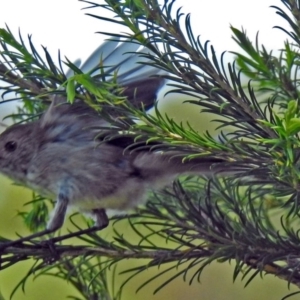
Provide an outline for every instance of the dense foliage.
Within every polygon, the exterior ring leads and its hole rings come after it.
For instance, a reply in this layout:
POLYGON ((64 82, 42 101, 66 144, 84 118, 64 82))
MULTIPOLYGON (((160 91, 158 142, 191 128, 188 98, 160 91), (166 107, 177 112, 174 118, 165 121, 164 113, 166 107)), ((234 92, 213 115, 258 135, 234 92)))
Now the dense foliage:
MULTIPOLYGON (((287 33, 288 38, 277 56, 260 44, 258 39, 253 43, 247 36, 245 31, 232 27, 233 37, 241 48, 234 63, 224 64, 224 52, 220 58, 216 56, 213 46, 194 35, 190 22, 191 15, 183 15, 180 10, 174 11, 174 1, 165 0, 161 6, 157 0, 105 0, 105 4, 87 1, 90 16, 123 25, 131 30, 131 34, 100 32, 118 40, 142 45, 152 51, 139 54, 144 63, 162 69, 174 92, 183 94, 190 106, 200 106, 202 113, 212 114, 222 131, 217 139, 212 131, 200 134, 188 124, 179 124, 156 110, 156 116, 152 116, 127 104, 115 79, 117 75, 114 69, 109 71, 113 75, 110 81, 104 80, 108 75, 102 62, 92 72, 86 73, 70 61, 64 62, 60 59, 57 67, 46 48, 43 48, 45 59, 38 52, 29 36, 29 47, 20 36, 15 38, 8 28, 0 30, 0 79, 7 84, 1 85, 4 103, 8 94, 22 100, 23 105, 13 117, 16 122, 29 121, 37 117, 49 104, 49 95, 57 93, 66 95, 70 101, 77 97, 98 109, 101 116, 107 118, 115 125, 116 133, 129 132, 153 141, 157 140, 165 142, 163 150, 167 151, 176 149, 184 152, 187 160, 202 157, 224 159, 223 168, 232 171, 228 175, 205 177, 192 176, 181 178, 162 191, 149 194, 149 201, 134 214, 115 217, 113 240, 104 240, 95 232, 85 234, 78 225, 76 233, 52 237, 46 242, 30 240, 1 248, 1 269, 7 268, 22 260, 32 259, 34 263, 28 274, 16 288, 23 286, 30 275, 39 276, 51 273, 72 283, 82 295, 82 299, 115 299, 122 296, 120 291, 110 296, 105 270, 121 260, 131 258, 137 259, 144 258, 139 266, 126 271, 128 278, 123 285, 148 268, 165 264, 169 266, 147 281, 144 285, 184 264, 184 268, 157 285, 156 292, 175 278, 191 275, 191 281, 199 280, 202 270, 213 261, 235 261, 234 280, 241 272, 247 286, 256 275, 272 274, 300 288, 300 255, 299 218, 300 200, 299 137, 300 127, 299 92, 300 0, 282 0, 283 7, 273 7, 278 15, 286 20, 287 28, 277 28, 287 33), (128 222, 135 237, 132 241, 118 227, 119 222, 128 222), (105 107, 115 107, 124 118, 118 119, 112 118, 105 107), (104 18, 105 10, 113 11, 117 17, 113 19, 104 18), (63 63, 73 71, 74 76, 66 76, 63 63), (80 239, 75 247, 70 237, 80 239), (144 123, 130 122, 133 116, 144 123)), ((44 226, 49 204, 37 195, 32 204, 32 211, 21 215, 32 231, 44 226)))

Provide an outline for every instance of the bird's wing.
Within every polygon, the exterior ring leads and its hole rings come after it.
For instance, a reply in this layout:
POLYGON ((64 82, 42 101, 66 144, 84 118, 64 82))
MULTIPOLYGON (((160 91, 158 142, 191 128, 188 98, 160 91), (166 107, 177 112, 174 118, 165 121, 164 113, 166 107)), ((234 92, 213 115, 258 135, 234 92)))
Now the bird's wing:
MULTIPOLYGON (((99 46, 90 56, 85 62, 81 63, 81 60, 76 61, 76 66, 78 66, 83 73, 89 73, 95 78, 104 76, 106 81, 112 80, 115 72, 117 72, 117 80, 119 84, 125 88, 123 93, 134 106, 141 107, 142 102, 144 108, 149 109, 154 106, 157 97, 157 93, 164 84, 166 80, 162 77, 167 73, 151 65, 151 61, 145 55, 152 52, 145 48, 141 48, 138 44, 130 42, 119 42, 119 38, 113 41, 107 41, 99 46)), ((65 73, 67 77, 71 76, 71 70, 65 73)))

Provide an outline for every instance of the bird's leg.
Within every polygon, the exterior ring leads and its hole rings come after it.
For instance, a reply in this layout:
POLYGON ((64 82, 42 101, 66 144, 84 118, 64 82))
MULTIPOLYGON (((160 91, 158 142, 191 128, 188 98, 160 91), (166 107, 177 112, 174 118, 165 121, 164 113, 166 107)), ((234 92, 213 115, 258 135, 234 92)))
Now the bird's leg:
POLYGON ((20 238, 14 241, 6 242, 0 242, 0 250, 12 246, 25 242, 31 241, 36 238, 52 233, 61 227, 63 224, 67 209, 68 203, 69 202, 68 197, 65 193, 60 192, 57 198, 56 204, 53 211, 49 221, 45 230, 41 231, 25 237, 20 238))
POLYGON ((49 239, 49 241, 54 242, 54 243, 62 240, 74 237, 85 234, 89 234, 103 229, 107 227, 109 223, 109 222, 105 209, 95 209, 91 211, 94 216, 95 220, 95 225, 92 227, 75 232, 60 236, 49 239))
POLYGON ((52 212, 49 220, 47 224, 47 229, 51 232, 53 232, 62 227, 65 217, 66 214, 69 201, 69 198, 66 193, 64 193, 60 192, 58 196, 56 204, 53 211, 52 212))
POLYGON ((104 209, 94 209, 92 212, 95 217, 95 223, 94 227, 101 229, 102 229, 108 226, 109 222, 107 215, 104 209))
MULTIPOLYGON (((0 242, 0 251, 8 247, 20 244, 24 242, 29 242, 36 238, 44 236, 54 232, 58 229, 62 227, 66 213, 69 201, 66 193, 61 192, 58 196, 56 204, 52 213, 49 221, 47 225, 47 229, 19 239, 14 241, 6 242, 0 242)), ((51 238, 42 242, 45 244, 51 244, 70 238, 78 236, 84 234, 89 234, 99 230, 101 230, 108 226, 109 222, 108 218, 104 209, 96 209, 92 211, 95 218, 95 225, 92 227, 86 229, 60 236, 51 238)))

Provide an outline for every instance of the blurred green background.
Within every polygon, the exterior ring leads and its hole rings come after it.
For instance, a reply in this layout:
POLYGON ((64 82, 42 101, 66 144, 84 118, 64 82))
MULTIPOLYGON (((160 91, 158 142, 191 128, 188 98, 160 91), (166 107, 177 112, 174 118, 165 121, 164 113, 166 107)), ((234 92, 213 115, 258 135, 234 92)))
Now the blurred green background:
MULTIPOLYGON (((289 290, 286 282, 269 275, 262 278, 258 276, 244 289, 245 281, 241 282, 241 276, 233 283, 233 272, 235 261, 230 263, 214 263, 207 267, 202 274, 200 283, 195 280, 190 286, 189 281, 193 273, 189 272, 185 282, 182 277, 175 280, 153 296, 153 292, 163 280, 171 277, 172 272, 156 279, 137 293, 136 290, 142 283, 156 274, 158 268, 152 268, 131 280, 123 290, 123 300, 159 300, 166 299, 179 300, 184 299, 217 300, 239 299, 248 300, 258 299, 271 300, 280 299, 292 291, 298 291, 293 286, 289 290)), ((27 232, 21 218, 17 216, 17 212, 24 209, 23 204, 31 200, 32 192, 26 188, 14 185, 2 175, 0 181, 1 190, 0 197, 0 235, 9 238, 16 238, 16 232, 22 235, 27 232)), ((25 292, 19 289, 13 299, 21 300, 25 299, 36 300, 52 300, 67 299, 68 295, 79 296, 71 284, 50 276, 43 276, 35 280, 31 277, 27 282, 25 292)), ((168 95, 161 106, 162 111, 168 111, 168 115, 180 122, 188 122, 201 132, 208 130, 213 131, 216 125, 210 121, 212 117, 206 114, 200 113, 200 107, 188 104, 182 104, 182 100, 172 95, 168 95)), ((16 285, 23 277, 34 262, 25 261, 0 272, 0 291, 5 299, 9 299, 10 294, 16 285)), ((142 262, 138 260, 125 260, 118 265, 118 271, 140 265, 142 262)), ((118 275, 115 283, 118 287, 126 279, 126 275, 118 275)), ((102 237, 112 235, 111 227, 102 231, 102 237)), ((300 299, 299 295, 290 299, 300 299)), ((127 231, 125 225, 123 231, 127 231)), ((162 266, 160 270, 166 267, 162 266)))

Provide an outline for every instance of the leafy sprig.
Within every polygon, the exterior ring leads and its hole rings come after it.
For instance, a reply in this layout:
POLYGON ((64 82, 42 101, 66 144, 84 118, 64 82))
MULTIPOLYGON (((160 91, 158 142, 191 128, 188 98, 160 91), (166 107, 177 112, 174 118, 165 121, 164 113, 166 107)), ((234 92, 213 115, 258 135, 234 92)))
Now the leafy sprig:
POLYGON ((33 258, 36 263, 18 287, 22 287, 30 275, 56 275, 71 282, 87 300, 97 293, 109 298, 105 271, 123 259, 149 259, 138 266, 122 273, 127 276, 122 286, 146 269, 167 265, 166 269, 159 271, 136 290, 158 278, 179 266, 183 266, 182 270, 159 283, 155 293, 177 277, 191 275, 191 282, 199 279, 202 271, 212 261, 235 261, 234 280, 240 273, 248 285, 256 275, 271 274, 300 287, 298 218, 299 212, 299 113, 298 94, 299 2, 294 0, 282 0, 292 17, 276 6, 277 13, 286 19, 292 31, 284 29, 296 44, 286 41, 278 58, 257 41, 254 47, 244 31, 232 27, 233 37, 243 50, 244 54, 236 53, 236 62, 225 66, 223 53, 218 60, 214 48, 194 35, 191 26, 190 15, 184 16, 180 9, 174 12, 174 1, 165 0, 163 6, 155 0, 106 0, 106 5, 84 0, 92 9, 101 8, 115 13, 117 18, 109 19, 102 15, 88 14, 104 21, 118 23, 132 30, 131 34, 102 33, 127 42, 141 44, 152 52, 143 52, 140 58, 148 58, 143 63, 168 72, 165 76, 174 92, 184 94, 188 104, 200 106, 203 113, 212 114, 223 130, 218 139, 210 132, 201 135, 190 126, 180 124, 156 110, 156 116, 151 116, 129 104, 120 96, 121 91, 115 81, 98 86, 98 78, 91 73, 87 74, 67 60, 67 64, 73 71, 75 76, 66 78, 60 58, 58 68, 44 47, 45 60, 41 58, 29 37, 29 50, 20 36, 18 41, 7 28, 0 31, 1 53, 3 60, 0 64, 0 78, 7 83, 4 94, 15 92, 24 102, 23 112, 35 115, 45 109, 45 102, 31 101, 65 87, 70 100, 80 98, 99 110, 100 117, 108 117, 115 126, 111 136, 122 134, 135 135, 137 145, 140 138, 162 142, 160 151, 181 150, 187 158, 194 159, 200 157, 224 159, 224 168, 228 169, 228 176, 194 177, 183 178, 163 191, 153 193, 145 207, 130 215, 115 217, 114 233, 111 241, 102 239, 95 233, 84 235, 81 227, 74 223, 79 232, 49 238, 46 248, 44 242, 34 241, 22 242, 1 250, 1 268, 7 268, 22 260, 33 258), (118 229, 118 222, 128 220, 136 240, 130 239, 118 229), (114 108, 121 114, 120 119, 105 115, 104 105, 114 108), (81 245, 74 247, 69 240, 70 236, 79 238, 81 245), (133 118, 143 121, 143 125, 127 121, 133 118), (243 81, 245 77, 250 78, 245 88, 243 81), (265 97, 262 102, 257 96, 262 93, 265 97), (228 126, 232 126, 236 129, 231 133, 228 126), (278 214, 281 222, 275 222, 278 214))

